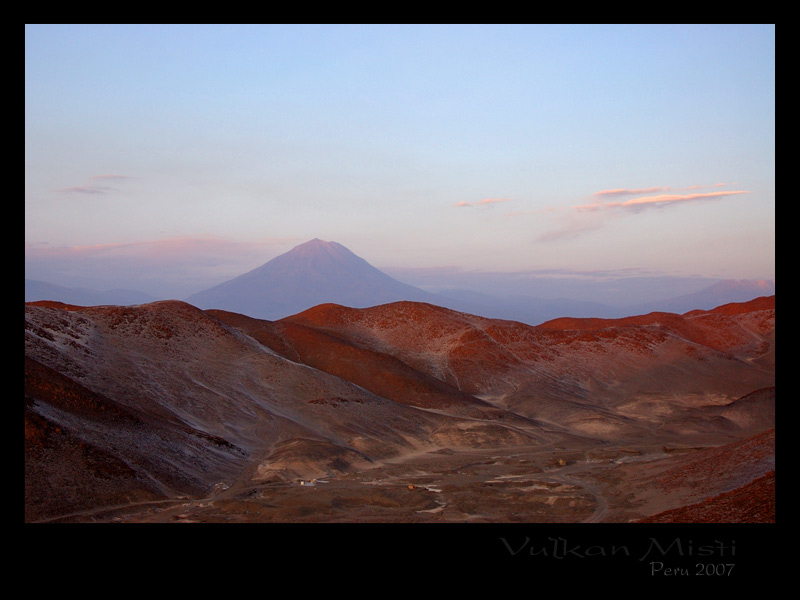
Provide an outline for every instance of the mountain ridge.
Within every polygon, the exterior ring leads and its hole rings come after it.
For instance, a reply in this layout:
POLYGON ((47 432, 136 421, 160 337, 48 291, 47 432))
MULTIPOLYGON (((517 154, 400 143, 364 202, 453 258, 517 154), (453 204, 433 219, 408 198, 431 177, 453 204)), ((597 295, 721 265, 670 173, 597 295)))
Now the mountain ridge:
MULTIPOLYGON (((617 457, 636 451, 667 460, 669 455, 653 448, 710 446, 741 440, 774 426, 774 297, 682 315, 658 313, 612 322, 541 326, 485 318, 425 303, 397 302, 362 309, 326 304, 274 322, 170 300, 129 307, 81 307, 45 301, 26 303, 26 520, 92 520, 115 507, 135 520, 155 518, 152 507, 183 506, 211 518, 257 520, 356 519, 368 514, 378 520, 433 518, 502 520, 511 492, 536 495, 543 505, 519 497, 526 518, 628 519, 683 505, 658 502, 642 514, 620 505, 607 515, 593 492, 569 492, 572 499, 554 514, 535 508, 556 501, 550 476, 566 490, 579 488, 550 470, 589 455, 617 457), (415 474, 417 456, 451 470, 436 472, 461 482, 417 497, 412 505, 385 487, 365 485, 386 474, 386 485, 397 485, 391 471, 406 465, 415 474), (297 479, 332 478, 330 506, 280 504, 297 479), (503 477, 543 477, 521 493, 498 483, 471 488, 481 469, 499 469, 503 477), (430 494, 440 494, 460 509, 446 513, 430 494), (508 471, 519 451, 531 453, 530 462, 508 471)), ((774 455, 741 472, 755 478, 774 465, 774 455)), ((576 462, 578 469, 615 469, 613 462, 576 462)))
POLYGON ((134 290, 123 289, 107 290, 96 290, 84 288, 75 288, 60 286, 42 281, 25 278, 25 301, 53 300, 75 305, 85 306, 106 305, 127 305, 142 304, 156 301, 159 299, 148 294, 134 290))
POLYGON ((332 303, 358 308, 365 308, 397 301, 423 302, 489 318, 514 320, 533 325, 561 316, 588 317, 594 316, 611 318, 656 310, 676 312, 698 308, 707 309, 725 302, 741 302, 774 290, 774 283, 771 287, 762 285, 767 280, 751 281, 719 282, 698 293, 625 307, 567 298, 547 299, 526 296, 512 297, 497 297, 473 291, 430 292, 393 278, 337 242, 329 242, 314 238, 246 273, 208 289, 189 296, 186 301, 201 308, 226 310, 268 320, 280 319, 322 304, 332 303))
MULTIPOLYGON (((328 242, 314 238, 243 274, 189 296, 185 301, 204 309, 220 309, 269 320, 280 319, 324 303, 332 303, 361 308, 402 300, 424 302, 489 318, 513 320, 534 326, 559 317, 591 318, 616 318, 655 311, 682 313, 694 309, 709 309, 727 302, 742 302, 757 296, 774 293, 774 280, 722 280, 696 293, 626 306, 610 304, 586 298, 578 299, 565 295, 549 298, 533 295, 535 285, 545 285, 545 280, 509 278, 511 274, 496 274, 494 293, 472 289, 451 289, 435 293, 398 280, 378 269, 337 242, 328 242)), ((97 291, 51 285, 26 278, 26 301, 52 300, 80 306, 141 304, 158 300, 152 296, 130 290, 97 291)), ((625 283, 630 297, 651 286, 645 278, 634 283, 625 283)), ((573 284, 572 293, 578 293, 573 284)))

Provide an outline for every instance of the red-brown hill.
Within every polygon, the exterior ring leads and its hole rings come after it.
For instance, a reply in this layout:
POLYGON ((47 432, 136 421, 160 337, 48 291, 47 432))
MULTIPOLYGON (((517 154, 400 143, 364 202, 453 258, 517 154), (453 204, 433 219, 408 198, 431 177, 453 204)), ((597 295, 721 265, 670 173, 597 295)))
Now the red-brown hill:
POLYGON ((535 327, 512 321, 487 319, 423 303, 401 302, 361 309, 325 304, 274 323, 170 300, 135 306, 82 307, 44 302, 26 304, 26 521, 84 517, 109 505, 163 499, 219 497, 228 487, 245 493, 253 484, 359 471, 379 462, 439 450, 451 452, 490 448, 501 454, 517 447, 581 448, 669 440, 677 444, 723 444, 774 427, 774 298, 683 314, 658 313, 614 320, 558 320, 535 327))
MULTIPOLYGON (((774 297, 712 311, 694 311, 686 315, 657 313, 620 319, 560 319, 533 327, 516 322, 487 319, 422 303, 400 302, 358 310, 328 303, 279 321, 315 329, 360 347, 396 357, 404 363, 469 394, 488 399, 521 415, 563 425, 589 434, 605 431, 610 435, 643 425, 664 425, 674 414, 674 402, 665 405, 665 398, 694 398, 707 404, 726 404, 752 391, 774 385, 774 297)), ((696 425, 670 423, 687 431, 696 425)))
POLYGON ((477 408, 489 409, 490 405, 431 376, 416 370, 390 354, 363 347, 321 330, 290 322, 269 322, 223 311, 207 310, 209 314, 230 325, 237 327, 260 342, 287 357, 354 383, 379 395, 403 404, 424 408, 444 409, 477 408))
POLYGON ((683 494, 686 500, 698 497, 702 499, 687 502, 685 506, 662 512, 641 520, 647 523, 764 523, 775 522, 775 429, 770 429, 751 437, 715 448, 709 448, 677 458, 664 469, 642 483, 665 495, 683 494))
POLYGON ((233 485, 244 472, 257 479, 315 476, 356 467, 432 444, 432 433, 459 421, 455 418, 419 410, 374 394, 348 381, 281 356, 253 338, 185 302, 168 301, 130 307, 77 307, 42 303, 26 304, 26 485, 30 519, 52 518, 56 506, 62 514, 120 502, 125 497, 201 495, 233 485), (323 444, 340 460, 305 460, 303 448, 323 444), (77 473, 82 483, 47 492, 50 480, 65 481, 77 473), (84 504, 69 494, 80 487, 84 504), (298 440, 287 453, 287 440, 298 440))

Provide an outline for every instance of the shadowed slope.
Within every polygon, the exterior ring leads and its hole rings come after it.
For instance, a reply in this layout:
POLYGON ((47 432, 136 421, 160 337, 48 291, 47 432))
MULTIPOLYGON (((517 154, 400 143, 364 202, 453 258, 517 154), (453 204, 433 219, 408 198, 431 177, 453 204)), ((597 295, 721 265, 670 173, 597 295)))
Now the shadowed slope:
POLYGON ((222 439, 191 428, 166 411, 148 415, 94 392, 32 359, 25 357, 25 460, 26 520, 37 520, 93 508, 99 505, 117 505, 173 497, 179 494, 200 494, 206 491, 205 477, 188 466, 177 471, 169 458, 179 445, 185 453, 205 455, 208 467, 212 463, 240 462, 246 455, 242 450, 222 439))
MULTIPOLYGON (((660 313, 622 319, 559 319, 534 327, 511 321, 487 319, 426 304, 402 302, 362 309, 326 304, 282 320, 311 327, 375 350, 392 354, 415 368, 424 371, 469 393, 496 395, 516 386, 520 381, 535 378, 581 387, 609 388, 624 377, 645 371, 658 371, 672 365, 679 369, 689 363, 698 375, 719 368, 727 375, 733 369, 746 379, 734 390, 724 392, 736 396, 773 383, 774 372, 757 368, 752 364, 774 353, 774 297, 771 301, 758 301, 739 307, 736 313, 729 315, 730 308, 722 311, 695 311, 685 316, 660 313), (701 362, 712 361, 714 369, 705 369, 701 362)), ((666 380, 661 387, 674 388, 666 380)))
POLYGON ((639 487, 653 490, 656 495, 673 497, 672 504, 680 507, 645 518, 642 522, 702 523, 721 522, 775 522, 775 429, 769 429, 755 436, 715 448, 708 448, 678 457, 640 479, 639 487))
POLYGON ((527 443, 542 439, 535 424, 509 416, 508 421, 526 429, 505 426, 504 412, 415 370, 394 357, 343 342, 337 338, 293 324, 277 324, 228 315, 234 327, 184 302, 165 301, 133 307, 77 307, 45 302, 26 304, 26 431, 30 442, 26 456, 28 514, 33 518, 50 518, 121 502, 189 494, 198 498, 250 482, 321 476, 362 469, 378 461, 441 446, 492 447, 504 442, 527 443), (46 492, 50 479, 67 480, 78 472, 78 479, 53 493, 46 492), (81 488, 81 501, 68 493, 81 488))
MULTIPOLYGON (((260 343, 188 304, 169 301, 134 307, 53 308, 47 305, 26 304, 26 426, 32 440, 46 440, 48 432, 72 436, 67 448, 76 444, 112 469, 117 492, 88 493, 95 507, 129 495, 187 493, 200 496, 232 485, 239 479, 263 479, 315 475, 356 467, 430 443, 430 434, 453 420, 448 417, 420 411, 377 396, 342 379, 283 358, 260 343), (308 461, 301 448, 323 444, 346 459, 308 461), (288 447, 283 443, 293 439, 300 441, 288 447)), ((56 467, 51 453, 30 448, 25 472, 31 475, 30 492, 31 514, 53 514, 37 503, 53 500, 65 512, 86 508, 65 497, 47 497, 46 488, 51 468, 86 473, 85 490, 102 488, 98 469, 80 468, 73 462, 91 460, 74 454, 56 467)))
POLYGON ((775 482, 775 474, 774 470, 739 488, 687 506, 665 511, 639 521, 643 523, 775 523, 775 503, 776 499, 775 482))
MULTIPOLYGON (((346 341, 330 333, 290 322, 268 322, 236 314, 209 310, 209 314, 232 326, 238 327, 248 335, 287 357, 353 383, 378 395, 399 403, 442 414, 478 420, 486 423, 471 423, 471 438, 483 437, 480 445, 491 445, 492 436, 506 443, 526 443, 551 437, 532 419, 524 419, 459 390, 432 376, 417 370, 390 354, 363 347, 351 341, 346 341)), ((454 431, 449 442, 454 445, 472 444, 454 431)))
MULTIPOLYGON (((25 519, 28 522, 64 515, 66 505, 69 512, 92 508, 98 504, 120 504, 141 499, 159 499, 165 497, 164 490, 145 476, 141 476, 123 460, 93 443, 81 439, 80 432, 55 421, 47 413, 51 410, 58 410, 59 396, 65 397, 73 412, 78 413, 76 429, 96 415, 102 415, 110 404, 107 400, 89 391, 33 360, 25 358, 25 519), (67 491, 53 494, 53 488, 67 491)), ((109 412, 112 419, 122 417, 131 426, 140 426, 141 422, 130 415, 113 407, 109 412)))
POLYGON ((501 372, 514 368, 522 362, 485 333, 486 328, 495 323, 505 323, 423 303, 399 302, 363 309, 354 309, 333 304, 321 305, 280 321, 295 323, 330 333, 358 345, 395 356, 407 364, 470 394, 485 393, 486 387, 479 384, 482 376, 494 379, 492 374, 499 366, 501 372))
POLYGON ((440 380, 415 370, 392 355, 361 347, 320 330, 289 322, 270 323, 210 309, 208 313, 229 324, 238 326, 249 335, 287 357, 352 382, 377 394, 400 403, 422 408, 441 409, 455 409, 473 407, 489 408, 488 404, 450 386, 440 380))
MULTIPOLYGON (((281 321, 313 328, 366 348, 394 356, 407 364, 470 394, 486 398, 518 414, 583 433, 611 436, 661 425, 685 417, 684 407, 705 404, 724 404, 754 390, 774 384, 774 298, 716 311, 695 311, 686 315, 658 313, 623 319, 560 319, 535 327, 515 322, 487 319, 426 304, 401 302, 359 310, 327 303, 281 321)), ((685 424, 670 423, 670 427, 689 433, 704 426, 690 421, 685 424)))

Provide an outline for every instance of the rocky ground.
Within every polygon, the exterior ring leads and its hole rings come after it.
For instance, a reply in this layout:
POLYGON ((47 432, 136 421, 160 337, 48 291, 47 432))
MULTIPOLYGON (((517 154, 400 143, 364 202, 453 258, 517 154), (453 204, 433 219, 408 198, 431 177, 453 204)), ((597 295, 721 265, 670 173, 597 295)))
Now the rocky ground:
POLYGON ((707 448, 683 448, 678 451, 655 445, 586 447, 582 449, 519 447, 504 453, 477 450, 456 452, 445 449, 406 457, 354 473, 321 479, 254 483, 249 478, 230 487, 221 486, 206 498, 132 502, 118 508, 83 511, 56 520, 63 522, 248 523, 484 523, 775 522, 774 469, 774 430, 742 442, 707 448), (708 477, 719 468, 727 468, 728 478, 708 477))
POLYGON ((25 418, 25 521, 31 523, 97 522, 228 523, 615 523, 775 521, 774 298, 685 315, 655 314, 624 320, 566 320, 539 327, 483 319, 431 306, 402 303, 360 311, 330 305, 283 322, 261 321, 172 301, 132 307, 72 307, 50 303, 26 303, 25 418))

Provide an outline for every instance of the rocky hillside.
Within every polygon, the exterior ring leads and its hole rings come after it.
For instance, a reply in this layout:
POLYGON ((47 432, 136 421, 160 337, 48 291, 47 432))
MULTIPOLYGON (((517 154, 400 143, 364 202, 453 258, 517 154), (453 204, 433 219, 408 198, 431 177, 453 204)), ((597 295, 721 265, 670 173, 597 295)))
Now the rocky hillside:
POLYGON ((355 345, 395 357, 414 368, 467 393, 483 398, 516 414, 546 422, 579 433, 616 435, 659 426, 692 429, 687 413, 677 410, 670 398, 690 398, 709 405, 726 404, 754 390, 774 385, 774 296, 738 305, 727 305, 711 311, 694 311, 684 315, 657 313, 621 319, 558 319, 534 327, 511 321, 487 319, 426 304, 401 302, 364 309, 353 309, 335 305, 322 305, 278 322, 296 324, 331 335, 355 345))
POLYGON ((26 521, 49 520, 108 508, 188 498, 204 498, 232 487, 351 473, 422 452, 525 447, 579 447, 627 440, 652 440, 655 434, 677 444, 732 442, 774 426, 774 394, 747 394, 774 385, 774 297, 743 304, 681 315, 661 313, 616 320, 557 320, 538 327, 477 317, 421 303, 401 302, 361 310, 326 304, 280 321, 265 321, 170 300, 135 306, 80 307, 48 302, 26 303, 25 419, 26 521))

